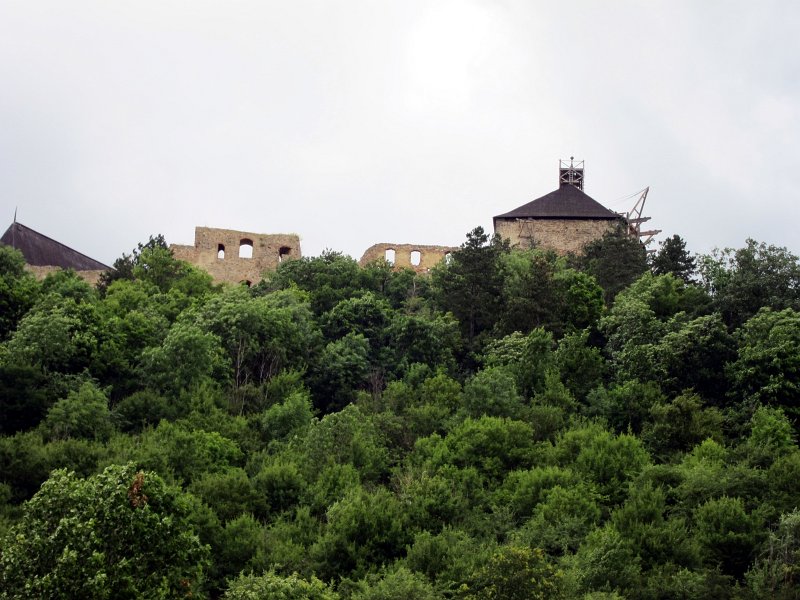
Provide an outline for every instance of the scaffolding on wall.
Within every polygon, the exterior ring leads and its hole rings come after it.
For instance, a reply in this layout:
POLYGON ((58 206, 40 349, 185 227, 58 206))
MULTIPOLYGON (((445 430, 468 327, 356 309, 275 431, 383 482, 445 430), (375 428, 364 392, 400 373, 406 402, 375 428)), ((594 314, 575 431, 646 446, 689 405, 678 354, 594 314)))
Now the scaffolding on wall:
POLYGON ((637 200, 632 209, 623 215, 626 221, 629 235, 639 240, 646 247, 653 239, 655 235, 659 234, 663 230, 651 230, 641 231, 641 224, 649 221, 652 217, 643 217, 642 215, 647 197, 650 189, 649 186, 640 192, 637 200))

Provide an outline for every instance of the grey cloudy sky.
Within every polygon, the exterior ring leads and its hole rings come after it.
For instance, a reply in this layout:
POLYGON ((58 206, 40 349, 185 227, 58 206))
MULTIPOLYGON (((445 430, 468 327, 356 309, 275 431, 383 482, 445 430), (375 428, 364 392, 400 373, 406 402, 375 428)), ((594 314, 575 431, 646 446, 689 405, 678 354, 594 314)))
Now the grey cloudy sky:
POLYGON ((491 230, 491 218, 557 188, 557 160, 572 155, 586 161, 586 192, 612 210, 628 210, 633 200, 624 198, 650 184, 647 212, 655 227, 684 236, 693 251, 743 244, 747 236, 798 251, 800 159, 800 3, 794 1, 720 1, 344 0, 184 0, 0 0, 0 214, 9 224, 18 205, 20 222, 107 263, 154 233, 164 233, 170 242, 192 244, 194 225, 300 234, 306 256, 332 247, 357 257, 375 242, 460 244, 476 224, 491 230))

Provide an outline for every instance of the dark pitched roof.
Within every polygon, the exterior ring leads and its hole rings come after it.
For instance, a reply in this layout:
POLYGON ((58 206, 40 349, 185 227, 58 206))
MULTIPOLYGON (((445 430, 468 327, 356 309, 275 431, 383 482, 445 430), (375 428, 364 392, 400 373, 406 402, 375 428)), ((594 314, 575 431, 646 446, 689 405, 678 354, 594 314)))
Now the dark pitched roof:
POLYGON ((1 243, 11 246, 21 251, 27 263, 33 266, 56 266, 66 269, 70 268, 76 271, 97 270, 108 270, 109 267, 71 248, 37 232, 15 221, 6 231, 0 239, 1 243))
POLYGON ((562 184, 559 189, 519 207, 507 213, 493 217, 496 219, 521 219, 530 218, 553 219, 603 219, 608 220, 622 218, 618 214, 611 211, 600 204, 575 186, 568 184, 562 184))

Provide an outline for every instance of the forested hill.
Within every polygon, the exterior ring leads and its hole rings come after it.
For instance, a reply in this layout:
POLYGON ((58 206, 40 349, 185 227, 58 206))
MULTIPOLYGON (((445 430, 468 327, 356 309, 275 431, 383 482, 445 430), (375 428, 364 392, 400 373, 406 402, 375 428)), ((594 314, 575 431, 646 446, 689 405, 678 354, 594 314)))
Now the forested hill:
POLYGON ((207 274, 174 259, 160 235, 123 256, 95 290, 68 271, 37 281, 25 271, 22 255, 5 246, 0 254, 0 598, 185 598, 358 600, 513 599, 756 599, 800 597, 800 451, 796 443, 800 377, 800 262, 785 249, 747 241, 745 246, 694 257, 679 236, 669 237, 651 257, 630 237, 609 234, 575 258, 536 250, 514 251, 477 228, 448 262, 424 277, 379 262, 361 269, 353 259, 334 252, 283 263, 256 287, 215 287, 207 274))

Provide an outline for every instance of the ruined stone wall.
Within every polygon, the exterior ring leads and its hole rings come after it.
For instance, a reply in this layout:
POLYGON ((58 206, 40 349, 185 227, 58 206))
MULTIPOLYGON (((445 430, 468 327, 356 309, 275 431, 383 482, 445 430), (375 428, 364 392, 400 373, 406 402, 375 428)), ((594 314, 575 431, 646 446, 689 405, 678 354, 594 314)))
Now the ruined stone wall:
POLYGON ((245 282, 254 284, 260 281, 265 271, 274 271, 282 261, 301 258, 300 238, 295 234, 264 234, 216 228, 195 227, 195 246, 181 245, 170 245, 176 259, 183 260, 207 271, 216 282, 238 283, 245 282), (248 245, 252 246, 252 257, 240 257, 240 249, 247 251, 248 245))
POLYGON ((531 246, 531 240, 539 248, 555 250, 559 254, 575 253, 580 254, 587 243, 600 238, 607 232, 614 231, 619 222, 615 220, 585 219, 496 219, 495 224, 495 233, 505 239, 509 239, 512 247, 527 248, 531 246))
MULTIPOLYGON (((61 267, 55 266, 38 266, 25 264, 25 268, 34 275, 37 280, 43 280, 48 274, 63 270, 61 267)), ((92 286, 96 285, 101 275, 106 270, 80 270, 82 271, 75 271, 78 276, 92 286)))
POLYGON ((433 267, 446 258, 449 254, 459 249, 456 247, 429 245, 380 243, 372 246, 366 250, 358 263, 362 266, 377 260, 387 259, 387 250, 394 250, 394 259, 392 263, 395 270, 409 268, 419 273, 427 272, 433 267), (415 265, 412 262, 412 252, 419 252, 419 264, 415 265))

